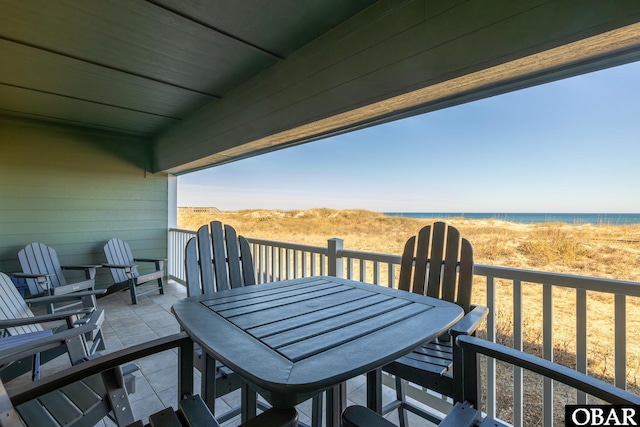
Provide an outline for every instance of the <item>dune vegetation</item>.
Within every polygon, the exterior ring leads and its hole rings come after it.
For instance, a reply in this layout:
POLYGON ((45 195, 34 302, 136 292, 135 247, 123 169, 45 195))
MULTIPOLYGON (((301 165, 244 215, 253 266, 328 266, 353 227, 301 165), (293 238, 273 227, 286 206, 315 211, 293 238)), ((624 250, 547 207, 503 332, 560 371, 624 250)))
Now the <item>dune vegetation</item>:
MULTIPOLYGON (((640 224, 628 225, 547 223, 527 224, 514 223, 498 220, 473 220, 462 218, 450 218, 445 221, 457 227, 460 231, 473 244, 476 263, 481 264, 564 273, 640 282, 640 224)), ((405 241, 423 226, 436 220, 415 219, 385 216, 380 213, 362 210, 345 210, 319 209, 284 211, 264 210, 194 213, 184 207, 179 213, 177 227, 194 230, 212 220, 218 220, 231 225, 241 234, 250 237, 322 246, 332 237, 343 238, 345 248, 373 252, 400 254, 405 241)))
MULTIPOLYGON (((473 245, 476 264, 480 264, 629 281, 640 282, 640 225, 543 223, 525 224, 494 220, 473 220, 462 218, 449 218, 445 221, 456 227, 473 245)), ((184 207, 178 213, 178 228, 194 230, 212 220, 218 220, 231 225, 241 234, 249 237, 321 246, 326 246, 328 238, 342 237, 346 249, 373 252, 400 254, 405 241, 422 227, 436 220, 389 217, 371 211, 319 209, 284 211, 269 210, 196 212, 184 207)), ((588 349, 590 373, 608 381, 613 378, 613 336, 614 296, 588 292, 588 349)), ((554 360, 575 368, 575 290, 555 289, 553 295, 554 360)), ((542 286, 523 283, 523 302, 526 312, 524 320, 524 351, 540 355, 542 346, 542 286)), ((640 326, 640 299, 628 297, 626 317, 627 327, 627 380, 631 391, 640 392, 640 343, 636 337, 640 326)), ((496 309, 498 341, 511 345, 513 328, 512 309, 512 284, 497 282, 498 309, 496 309)), ((540 425, 541 382, 525 375, 526 425, 540 425)), ((560 426, 564 419, 564 404, 572 402, 575 398, 559 387, 555 392, 555 416, 560 426)), ((499 394, 500 418, 510 421, 510 394, 499 394)), ((474 301, 480 304, 485 304, 485 286, 480 277, 474 285, 474 301)), ((500 383, 512 381, 513 371, 501 369, 498 374, 500 383)))

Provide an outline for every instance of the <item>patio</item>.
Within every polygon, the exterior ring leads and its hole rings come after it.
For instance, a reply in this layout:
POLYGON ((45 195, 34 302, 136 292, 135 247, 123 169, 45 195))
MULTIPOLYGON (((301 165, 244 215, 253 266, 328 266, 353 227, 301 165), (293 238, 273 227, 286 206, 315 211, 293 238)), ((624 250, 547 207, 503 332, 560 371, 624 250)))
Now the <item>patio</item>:
MULTIPOLYGON (((173 303, 187 296, 186 287, 170 279, 165 286, 165 295, 153 293, 140 297, 138 305, 130 305, 128 291, 114 293, 97 301, 100 307, 105 309, 105 321, 103 325, 106 347, 104 354, 146 341, 180 332, 179 327, 170 311, 173 303)), ((146 423, 149 415, 170 406, 176 407, 177 395, 177 350, 171 350, 136 361, 140 369, 136 374, 136 391, 129 397, 136 419, 141 419, 146 423)), ((365 377, 360 375, 347 383, 348 396, 348 405, 365 403, 365 377)), ((216 413, 220 415, 240 403, 240 391, 238 390, 216 400, 216 413)), ((42 377, 71 366, 66 356, 62 356, 57 359, 42 366, 42 377)), ((310 420, 312 402, 308 401, 298 407, 300 420, 308 424, 310 420)), ((428 426, 433 425, 409 412, 411 426, 428 426)), ((30 380, 28 373, 9 384, 9 389, 30 380)), ((239 415, 223 424, 223 427, 232 427, 240 424, 239 415)), ((196 394, 199 392, 200 371, 194 370, 196 394)), ((107 418, 97 426, 111 426, 116 425, 107 418)), ((387 417, 392 421, 397 422, 397 416, 395 411, 387 417)), ((394 393, 391 389, 385 387, 386 393, 394 393)))
MULTIPOLYGON (((422 0, 397 1, 311 2, 274 1, 227 8, 224 1, 210 0, 203 7, 167 0, 92 3, 7 0, 0 23, 0 51, 4 60, 0 75, 0 272, 20 271, 16 253, 29 242, 43 242, 57 249, 62 264, 102 264, 104 243, 115 236, 129 242, 136 257, 169 257, 168 276, 181 281, 183 238, 191 236, 176 229, 177 185, 175 176, 331 136, 633 61, 640 59, 640 14, 634 2, 498 2, 492 9, 477 1, 433 3, 422 0)), ((552 358, 553 289, 564 288, 577 292, 577 325, 586 325, 587 292, 615 294, 615 383, 624 387, 627 375, 626 334, 633 328, 623 320, 628 298, 640 296, 638 284, 476 265, 475 273, 486 283, 487 304, 494 314, 497 287, 514 289, 514 347, 522 347, 522 298, 518 297, 523 281, 543 288, 545 357, 552 358)), ((168 310, 176 299, 185 296, 180 284, 169 282, 167 294, 146 296, 136 308, 129 305, 127 292, 99 300, 107 310, 106 334, 110 351, 178 330, 168 310)), ((357 266, 372 263, 373 283, 393 282, 393 274, 382 275, 398 258, 387 254, 364 254, 334 246, 319 248, 254 240, 258 274, 262 281, 284 276, 286 259, 296 251, 314 254, 308 268, 353 277, 357 266)), ((169 357, 142 361, 138 391, 132 398, 137 411, 146 414, 169 403, 173 385, 162 381, 169 357)), ((578 370, 587 371, 587 327, 576 332, 578 370)), ((523 397, 522 377, 518 377, 514 389, 515 425, 519 424, 523 397)), ((495 415, 495 366, 489 365, 488 414, 495 415)), ((361 403, 362 383, 350 383, 350 398, 361 403)), ((544 395, 545 421, 552 417, 553 393, 544 395)), ((98 288, 112 283, 107 271, 97 273, 98 288)), ((488 317, 487 338, 496 339, 495 318, 488 317)), ((303 406, 300 411, 303 421, 310 411, 303 406)))

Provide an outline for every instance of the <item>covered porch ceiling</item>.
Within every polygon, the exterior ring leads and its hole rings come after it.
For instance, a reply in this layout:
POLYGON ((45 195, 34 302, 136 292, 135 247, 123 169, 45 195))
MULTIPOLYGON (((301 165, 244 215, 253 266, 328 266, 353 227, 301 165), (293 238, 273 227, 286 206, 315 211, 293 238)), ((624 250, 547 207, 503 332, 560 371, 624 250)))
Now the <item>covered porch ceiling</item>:
POLYGON ((3 0, 0 4, 0 115, 133 136, 150 146, 154 172, 183 173, 244 158, 331 135, 640 59, 640 4, 635 0, 524 1, 446 0, 281 0, 255 1, 213 0, 3 0))

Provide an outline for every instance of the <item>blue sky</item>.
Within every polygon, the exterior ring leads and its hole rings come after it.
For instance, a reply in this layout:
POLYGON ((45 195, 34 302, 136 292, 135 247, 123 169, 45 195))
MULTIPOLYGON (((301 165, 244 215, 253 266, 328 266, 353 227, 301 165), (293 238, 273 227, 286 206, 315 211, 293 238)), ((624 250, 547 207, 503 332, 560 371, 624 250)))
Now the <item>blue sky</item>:
POLYGON ((358 208, 385 212, 640 212, 640 63, 633 63, 401 120, 196 172, 178 177, 178 206, 213 206, 223 210, 256 209, 358 208))

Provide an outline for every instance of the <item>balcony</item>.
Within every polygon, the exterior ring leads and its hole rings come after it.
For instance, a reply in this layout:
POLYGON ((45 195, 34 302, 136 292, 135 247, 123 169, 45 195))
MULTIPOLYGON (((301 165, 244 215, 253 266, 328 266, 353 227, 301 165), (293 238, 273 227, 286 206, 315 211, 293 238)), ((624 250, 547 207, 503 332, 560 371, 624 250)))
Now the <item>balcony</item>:
MULTIPOLYGON (((587 373, 638 394, 639 359, 635 342, 627 338, 640 320, 640 315, 635 308, 640 300, 640 283, 481 265, 475 265, 474 302, 488 306, 490 313, 482 334, 484 338, 564 364, 580 372, 587 373), (566 311, 561 301, 570 301, 571 312, 566 311), (563 328, 562 341, 553 338, 563 328), (570 340, 566 340, 567 330, 572 331, 570 340), (588 309, 597 304, 597 313, 588 309)), ((250 238, 258 283, 318 275, 334 275, 382 286, 394 287, 399 272, 400 256, 347 250, 340 239, 329 239, 326 247, 312 246, 250 238)), ((484 410, 490 416, 500 418, 514 425, 561 425, 564 418, 564 403, 584 404, 589 402, 584 394, 557 387, 550 381, 534 385, 540 390, 532 390, 532 380, 521 368, 508 373, 488 359, 483 370, 486 398, 484 410)), ((169 277, 178 282, 184 282, 183 260, 186 241, 195 235, 195 231, 171 229, 169 233, 169 277)), ((446 413, 451 404, 430 392, 409 386, 410 396, 419 402, 446 413)), ((392 387, 394 382, 385 377, 385 384, 392 387)))

